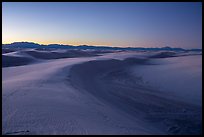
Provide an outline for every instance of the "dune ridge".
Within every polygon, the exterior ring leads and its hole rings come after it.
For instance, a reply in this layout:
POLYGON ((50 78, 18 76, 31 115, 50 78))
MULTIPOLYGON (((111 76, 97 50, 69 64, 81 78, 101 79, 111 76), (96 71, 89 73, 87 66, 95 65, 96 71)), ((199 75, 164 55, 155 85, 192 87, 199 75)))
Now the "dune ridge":
POLYGON ((70 71, 71 83, 80 89, 84 89, 95 97, 107 103, 117 109, 119 109, 129 114, 138 118, 139 117, 148 123, 148 122, 159 128, 161 128, 169 134, 193 134, 198 132, 201 133, 201 129, 199 128, 201 124, 201 108, 198 106, 186 103, 179 100, 174 99, 171 95, 164 92, 158 91, 149 87, 143 82, 141 76, 140 78, 131 76, 131 74, 126 69, 132 65, 137 65, 144 64, 148 65, 148 60, 140 59, 129 58, 122 61, 117 60, 95 61, 91 61, 81 64, 73 66, 70 71), (184 111, 190 111, 187 113, 184 111), (191 113, 189 116, 189 112, 191 113))
MULTIPOLYGON (((166 57, 166 62, 163 58, 157 59, 149 57, 157 53, 141 52, 119 52, 105 53, 100 56, 52 59, 48 59, 41 60, 28 55, 23 51, 21 52, 11 52, 4 55, 17 58, 18 57, 32 58, 36 62, 25 65, 8 67, 2 67, 2 135, 10 134, 15 135, 19 134, 32 135, 50 135, 57 134, 64 135, 68 134, 75 135, 87 134, 89 135, 100 134, 137 135, 190 134, 201 134, 202 106, 182 101, 178 98, 174 98, 172 94, 164 92, 148 84, 144 76, 131 73, 135 71, 142 75, 141 70, 134 68, 148 68, 152 66, 156 66, 163 69, 161 66, 166 66, 171 58, 166 57)), ((199 58, 193 58, 196 60, 191 60, 192 56, 185 56, 182 60, 186 60, 182 66, 191 61, 195 62, 199 58)), ((201 66, 201 61, 193 65, 192 70, 201 66)), ((191 71, 199 75, 201 71, 191 71)), ((173 59, 174 64, 171 60, 169 65, 176 64, 173 59)), ((152 71, 147 70, 150 75, 152 71)), ((56 52, 64 53, 61 50, 56 52)), ((40 51, 42 54, 47 51, 40 51)), ((169 72, 164 69, 164 73, 169 72)), ((178 60, 179 65, 181 60, 178 60)), ((200 93, 200 90, 195 91, 200 93)), ((178 57, 174 57, 176 60, 178 57)))

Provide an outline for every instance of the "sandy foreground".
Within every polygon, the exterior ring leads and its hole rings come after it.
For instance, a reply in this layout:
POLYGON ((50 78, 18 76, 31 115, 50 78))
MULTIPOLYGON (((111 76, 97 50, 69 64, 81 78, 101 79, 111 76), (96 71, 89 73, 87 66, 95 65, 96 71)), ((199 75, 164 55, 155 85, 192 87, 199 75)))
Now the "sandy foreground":
POLYGON ((27 50, 23 51, 9 51, 2 54, 3 59, 2 76, 2 132, 4 135, 13 134, 19 134, 38 135, 45 134, 49 135, 56 134, 129 134, 134 134, 138 135, 143 134, 202 134, 202 55, 197 55, 190 53, 176 53, 174 57, 164 56, 170 54, 155 52, 113 52, 111 53, 91 51, 48 51, 27 50))

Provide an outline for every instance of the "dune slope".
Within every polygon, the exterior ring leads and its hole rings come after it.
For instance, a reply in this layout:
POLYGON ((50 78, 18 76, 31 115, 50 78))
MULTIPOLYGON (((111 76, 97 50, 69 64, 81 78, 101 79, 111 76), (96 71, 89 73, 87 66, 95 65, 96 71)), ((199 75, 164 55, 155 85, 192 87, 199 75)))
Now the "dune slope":
POLYGON ((124 53, 112 53, 101 56, 78 58, 66 58, 54 60, 46 60, 40 63, 2 68, 2 134, 6 135, 15 134, 41 135, 66 134, 125 134, 181 134, 201 134, 201 113, 201 106, 180 100, 169 93, 164 92, 152 87, 146 83, 142 76, 138 76, 137 74, 133 74, 131 68, 139 66, 152 64, 151 60, 135 53, 122 52, 124 53))

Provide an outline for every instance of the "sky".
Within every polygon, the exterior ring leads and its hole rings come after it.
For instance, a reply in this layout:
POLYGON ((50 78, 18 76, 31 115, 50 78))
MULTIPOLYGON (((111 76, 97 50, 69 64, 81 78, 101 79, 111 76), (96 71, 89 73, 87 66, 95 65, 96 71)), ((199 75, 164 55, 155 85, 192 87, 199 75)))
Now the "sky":
POLYGON ((53 44, 86 45, 122 47, 162 47, 167 46, 185 48, 202 48, 202 2, 130 2, 15 2, 2 2, 2 38, 3 44, 25 41, 38 43, 41 44, 53 44))

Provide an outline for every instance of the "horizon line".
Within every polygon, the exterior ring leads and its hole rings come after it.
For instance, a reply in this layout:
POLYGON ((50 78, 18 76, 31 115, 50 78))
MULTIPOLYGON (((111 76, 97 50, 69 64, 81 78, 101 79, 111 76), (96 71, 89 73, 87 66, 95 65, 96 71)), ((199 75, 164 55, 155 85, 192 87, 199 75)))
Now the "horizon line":
POLYGON ((2 43, 2 45, 10 44, 17 43, 32 43, 40 45, 44 45, 47 46, 55 44, 57 45, 68 46, 77 46, 75 47, 80 46, 88 46, 103 47, 118 48, 166 48, 164 47, 174 48, 189 49, 203 49, 201 48, 188 48, 174 47, 169 46, 157 47, 135 47, 131 46, 127 47, 115 46, 99 45, 92 45, 82 44, 78 45, 66 44, 53 43, 45 44, 40 43, 31 41, 19 41, 15 42, 7 43, 2 43))

